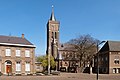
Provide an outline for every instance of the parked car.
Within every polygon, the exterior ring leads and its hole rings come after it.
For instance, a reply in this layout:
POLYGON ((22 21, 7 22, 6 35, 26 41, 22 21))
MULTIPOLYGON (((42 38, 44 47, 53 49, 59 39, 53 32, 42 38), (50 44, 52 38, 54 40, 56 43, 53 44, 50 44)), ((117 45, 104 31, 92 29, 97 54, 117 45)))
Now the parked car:
POLYGON ((54 75, 60 75, 60 72, 58 71, 52 71, 51 74, 54 75))
POLYGON ((66 72, 66 67, 61 67, 60 70, 62 72, 66 72))

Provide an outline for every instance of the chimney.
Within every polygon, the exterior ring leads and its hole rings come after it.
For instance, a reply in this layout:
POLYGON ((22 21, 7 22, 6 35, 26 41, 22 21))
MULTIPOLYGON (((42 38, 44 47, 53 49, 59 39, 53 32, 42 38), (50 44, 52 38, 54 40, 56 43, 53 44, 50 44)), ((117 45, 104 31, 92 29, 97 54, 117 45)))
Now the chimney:
POLYGON ((22 38, 24 38, 24 34, 22 34, 22 38))

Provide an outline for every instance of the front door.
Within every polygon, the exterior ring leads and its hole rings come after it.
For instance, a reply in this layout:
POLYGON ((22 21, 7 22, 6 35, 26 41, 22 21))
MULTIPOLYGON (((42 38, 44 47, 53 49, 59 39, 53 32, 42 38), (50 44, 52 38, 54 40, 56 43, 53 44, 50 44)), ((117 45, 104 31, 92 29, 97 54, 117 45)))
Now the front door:
POLYGON ((6 65, 6 73, 11 73, 11 65, 6 65))
POLYGON ((9 74, 8 75, 12 73, 12 62, 10 60, 6 60, 8 61, 5 61, 5 74, 9 74))

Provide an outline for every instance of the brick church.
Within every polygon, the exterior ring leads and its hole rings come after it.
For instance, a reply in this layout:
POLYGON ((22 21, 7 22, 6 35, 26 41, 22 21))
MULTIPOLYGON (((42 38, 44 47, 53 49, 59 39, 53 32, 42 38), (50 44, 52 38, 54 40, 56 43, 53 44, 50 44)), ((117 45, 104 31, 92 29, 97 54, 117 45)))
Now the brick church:
POLYGON ((78 59, 77 57, 76 59, 77 54, 76 56, 76 51, 71 48, 70 50, 70 48, 69 45, 65 46, 63 46, 61 47, 62 44, 60 44, 59 35, 60 22, 56 20, 54 13, 54 10, 52 6, 52 11, 51 16, 47 23, 47 49, 46 53, 49 54, 51 54, 54 58, 55 59, 57 64, 56 67, 57 65, 57 70, 59 70, 63 67, 65 70, 66 71, 67 71, 69 67, 76 67, 74 66, 78 65, 79 60, 78 59), (67 51, 66 48, 67 46, 68 48, 69 46, 69 49, 67 48, 67 51), (70 56, 68 60, 68 58, 69 54, 70 56))
POLYGON ((56 59, 58 54, 59 44, 59 25, 60 25, 59 21, 56 20, 54 13, 53 7, 52 6, 52 11, 50 19, 48 20, 47 27, 47 55, 49 53, 56 59))

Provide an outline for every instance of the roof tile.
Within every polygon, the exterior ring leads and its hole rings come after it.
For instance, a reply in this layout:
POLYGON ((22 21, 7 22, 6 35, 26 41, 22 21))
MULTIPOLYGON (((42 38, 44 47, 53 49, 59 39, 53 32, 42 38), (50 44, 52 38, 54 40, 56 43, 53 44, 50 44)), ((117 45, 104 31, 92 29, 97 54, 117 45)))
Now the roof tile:
POLYGON ((26 39, 21 37, 17 37, 9 36, 1 36, 0 34, 0 43, 6 43, 17 44, 30 45, 34 45, 26 39))

